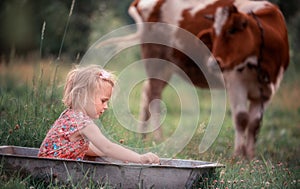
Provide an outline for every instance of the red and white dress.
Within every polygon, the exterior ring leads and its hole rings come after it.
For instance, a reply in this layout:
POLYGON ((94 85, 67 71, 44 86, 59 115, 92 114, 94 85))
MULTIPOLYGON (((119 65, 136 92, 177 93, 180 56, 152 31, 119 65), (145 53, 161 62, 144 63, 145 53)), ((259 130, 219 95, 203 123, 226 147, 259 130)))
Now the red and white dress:
POLYGON ((89 141, 84 137, 77 137, 71 141, 70 138, 72 135, 93 122, 93 120, 85 114, 81 112, 70 109, 66 109, 55 122, 47 134, 39 149, 38 157, 57 158, 73 159, 78 160, 82 160, 87 152, 89 145, 89 141))

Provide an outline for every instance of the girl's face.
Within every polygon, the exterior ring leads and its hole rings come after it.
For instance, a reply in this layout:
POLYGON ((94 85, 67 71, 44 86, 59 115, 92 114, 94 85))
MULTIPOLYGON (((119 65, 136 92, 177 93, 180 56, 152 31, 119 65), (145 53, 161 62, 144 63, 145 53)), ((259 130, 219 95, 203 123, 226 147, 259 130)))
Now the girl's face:
POLYGON ((107 85, 103 87, 103 88, 100 92, 95 95, 95 108, 96 112, 95 119, 99 118, 104 112, 108 107, 108 102, 111 97, 112 93, 112 87, 111 85, 107 85))

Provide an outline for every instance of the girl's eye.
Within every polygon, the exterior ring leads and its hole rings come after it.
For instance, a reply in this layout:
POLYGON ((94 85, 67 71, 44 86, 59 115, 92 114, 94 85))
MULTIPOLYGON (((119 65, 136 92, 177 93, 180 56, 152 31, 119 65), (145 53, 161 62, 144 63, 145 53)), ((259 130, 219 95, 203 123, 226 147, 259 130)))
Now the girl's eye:
POLYGON ((106 99, 102 100, 101 99, 102 104, 104 104, 110 102, 106 99))

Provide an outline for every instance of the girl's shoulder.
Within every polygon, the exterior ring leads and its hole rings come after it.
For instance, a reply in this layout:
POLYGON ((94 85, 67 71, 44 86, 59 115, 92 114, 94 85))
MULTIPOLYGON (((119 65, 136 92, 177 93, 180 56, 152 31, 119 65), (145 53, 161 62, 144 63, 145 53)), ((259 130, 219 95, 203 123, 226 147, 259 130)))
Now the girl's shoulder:
POLYGON ((72 123, 77 123, 79 127, 80 126, 85 126, 93 123, 93 120, 88 116, 82 112, 81 111, 77 111, 72 109, 68 109, 66 110, 62 113, 61 117, 63 120, 67 120, 71 122, 72 123))

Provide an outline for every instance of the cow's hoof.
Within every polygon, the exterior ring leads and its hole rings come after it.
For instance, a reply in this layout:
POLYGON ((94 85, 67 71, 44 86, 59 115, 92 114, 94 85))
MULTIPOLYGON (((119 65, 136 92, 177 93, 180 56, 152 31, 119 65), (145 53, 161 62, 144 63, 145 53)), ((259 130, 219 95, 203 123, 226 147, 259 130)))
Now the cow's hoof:
POLYGON ((241 159, 245 159, 246 157, 246 147, 243 145, 239 147, 234 150, 234 152, 233 156, 236 158, 241 159))
POLYGON ((246 155, 247 159, 251 161, 252 160, 255 158, 255 152, 254 151, 248 152, 249 151, 245 152, 248 153, 246 155))

